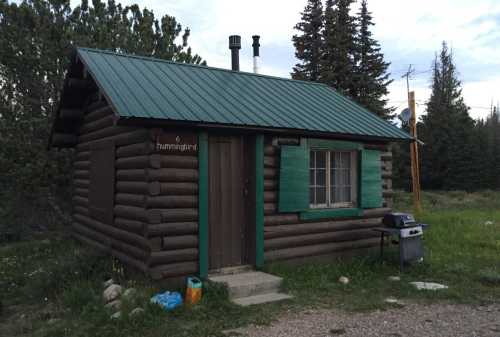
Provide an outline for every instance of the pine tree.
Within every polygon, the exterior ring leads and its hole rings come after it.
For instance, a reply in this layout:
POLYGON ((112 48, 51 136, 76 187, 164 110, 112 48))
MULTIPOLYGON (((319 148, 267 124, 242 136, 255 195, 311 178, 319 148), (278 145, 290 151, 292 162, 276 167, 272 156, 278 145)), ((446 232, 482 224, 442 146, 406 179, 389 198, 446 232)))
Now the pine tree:
POLYGON ((319 77, 319 67, 322 51, 322 40, 323 18, 323 9, 321 0, 309 0, 302 14, 301 20, 294 28, 302 33, 299 35, 294 35, 292 39, 294 46, 296 50, 295 55, 301 62, 297 64, 293 67, 292 78, 303 80, 317 81, 319 77))
POLYGON ((348 96, 354 97, 356 93, 355 84, 353 74, 356 67, 355 62, 355 56, 356 46, 355 41, 356 29, 355 18, 350 15, 350 7, 354 0, 327 0, 325 9, 323 37, 324 45, 323 56, 320 65, 320 81, 325 83, 342 93, 348 96))
POLYGON ((370 29, 374 24, 372 20, 372 14, 368 11, 367 4, 367 0, 363 0, 358 14, 357 21, 359 28, 356 37, 356 49, 355 58, 356 66, 354 75, 356 83, 353 98, 360 104, 384 119, 388 119, 392 118, 394 109, 387 107, 387 99, 385 98, 388 93, 388 86, 393 81, 389 79, 388 67, 390 63, 384 61, 384 57, 379 44, 372 36, 370 29))
POLYGON ((431 96, 427 106, 427 114, 422 117, 423 122, 419 137, 426 145, 422 147, 422 184, 424 188, 453 190, 460 189, 474 189, 474 151, 472 146, 474 121, 470 117, 462 96, 461 83, 457 77, 457 72, 453 60, 452 52, 448 48, 444 41, 439 55, 435 59, 433 67, 432 90, 431 96))

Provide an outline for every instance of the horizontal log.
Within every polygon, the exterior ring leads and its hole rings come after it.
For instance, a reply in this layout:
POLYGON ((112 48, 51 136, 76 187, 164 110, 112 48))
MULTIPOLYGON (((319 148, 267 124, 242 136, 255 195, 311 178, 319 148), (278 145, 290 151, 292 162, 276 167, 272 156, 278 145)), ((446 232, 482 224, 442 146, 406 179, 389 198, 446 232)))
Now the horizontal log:
POLYGON ((392 178, 392 170, 390 171, 382 171, 381 177, 384 179, 388 179, 392 178))
POLYGON ((197 273, 198 269, 198 262, 183 262, 181 263, 177 263, 162 265, 157 266, 149 269, 149 273, 152 279, 156 280, 173 277, 184 276, 192 274, 197 273))
POLYGON ((90 159, 90 151, 77 151, 75 155, 75 161, 85 161, 90 159))
POLYGON ((124 126, 111 126, 101 129, 85 134, 81 135, 77 138, 80 143, 83 143, 95 140, 100 140, 104 138, 111 137, 117 135, 121 133, 129 132, 134 130, 134 127, 124 126))
POLYGON ((87 226, 83 225, 78 222, 73 222, 73 229, 79 233, 103 243, 103 244, 108 245, 113 249, 117 250, 128 255, 143 261, 149 256, 149 250, 147 253, 145 250, 135 246, 122 241, 114 237, 106 235, 106 234, 99 231, 94 228, 90 228, 87 226))
POLYGON ((264 182, 264 191, 276 191, 278 188, 278 184, 277 180, 271 180, 265 179, 264 182))
POLYGON ((87 207, 75 205, 73 208, 73 214, 79 214, 87 216, 89 215, 89 211, 87 207))
POLYGON ((151 266, 169 264, 177 262, 198 261, 198 248, 188 248, 186 249, 181 249, 177 250, 165 251, 152 252, 147 265, 151 266))
POLYGON ((63 119, 78 120, 82 119, 84 115, 84 110, 82 109, 74 109, 64 108, 66 109, 61 109, 59 112, 59 118, 63 119))
POLYGON ((388 151, 389 152, 382 152, 381 155, 381 160, 384 161, 392 161, 393 157, 393 156, 392 152, 388 151))
POLYGON ((138 234, 144 237, 147 229, 147 225, 144 222, 136 220, 132 220, 124 218, 116 217, 114 221, 114 226, 120 229, 130 232, 138 234))
POLYGON ((81 197, 88 198, 88 194, 89 192, 87 188, 75 188, 73 192, 74 195, 77 196, 81 197))
POLYGON ((165 168, 163 169, 129 169, 117 170, 117 180, 128 181, 148 181, 171 182, 198 182, 198 171, 193 169, 181 169, 165 168))
POLYGON ((131 169, 154 168, 161 168, 160 156, 154 154, 152 155, 145 155, 141 156, 129 157, 118 158, 116 161, 116 169, 131 169))
POLYGON ((277 204, 273 203, 265 203, 264 206, 264 214, 267 215, 273 214, 277 213, 277 204))
POLYGON ((298 247, 268 251, 264 253, 265 260, 270 262, 280 260, 303 257, 328 254, 335 252, 376 246, 379 242, 379 238, 372 238, 354 241, 340 242, 298 247))
POLYGON ((385 188, 382 192, 383 199, 384 198, 390 198, 394 195, 394 191, 392 190, 385 190, 385 188))
POLYGON ((108 237, 124 242, 131 244, 140 248, 145 251, 149 251, 150 247, 149 241, 142 236, 108 225, 96 220, 86 216, 78 214, 74 214, 74 220, 79 223, 88 227, 90 227, 104 234, 108 237))
POLYGON ((56 147, 71 147, 77 144, 78 138, 77 136, 73 134, 63 133, 53 133, 52 136, 52 145, 56 147))
POLYGON ((97 103, 91 105, 87 107, 88 112, 84 117, 84 123, 89 123, 102 118, 108 115, 112 115, 113 113, 111 107, 109 106, 105 103, 101 102, 95 102, 97 103))
POLYGON ((149 194, 152 195, 198 195, 198 183, 184 182, 179 183, 173 182, 166 182, 162 183, 157 181, 149 183, 149 194))
POLYGON ((198 182, 198 171, 194 169, 187 169, 165 168, 155 170, 155 169, 148 170, 148 177, 150 181, 171 182, 198 182))
POLYGON ((133 206, 141 208, 145 208, 146 206, 146 197, 143 195, 137 194, 133 194, 117 193, 115 196, 115 203, 121 205, 133 206))
POLYGON ((358 230, 350 230, 320 233, 300 235, 288 237, 284 237, 265 240, 264 244, 265 250, 279 249, 313 245, 331 242, 353 241, 358 240, 376 237, 379 237, 379 234, 372 230, 368 229, 360 229, 358 230))
POLYGON ((145 141, 150 139, 151 135, 149 129, 140 128, 136 128, 134 131, 124 132, 115 135, 92 141, 82 142, 77 145, 77 150, 82 151, 89 150, 94 143, 105 140, 112 140, 116 146, 120 146, 132 144, 145 141))
POLYGON ((269 168, 275 168, 279 167, 279 161, 278 157, 274 156, 264 156, 264 167, 269 168))
POLYGON ((103 117, 87 123, 85 123, 80 127, 79 132, 80 135, 86 134, 100 130, 109 127, 113 126, 115 122, 115 118, 113 114, 109 114, 103 117))
POLYGON ((264 202, 275 203, 278 201, 278 193, 275 191, 265 191, 264 194, 264 202))
POLYGON ((149 237, 153 237, 175 235, 197 234, 198 230, 198 222, 178 222, 176 223, 171 223, 149 224, 147 227, 147 231, 146 235, 149 237))
POLYGON ((145 273, 148 271, 147 267, 145 263, 136 259, 130 257, 114 249, 108 247, 92 239, 80 234, 73 230, 72 236, 76 239, 84 244, 91 246, 100 251, 104 253, 110 254, 118 259, 123 263, 129 266, 136 268, 145 273))
POLYGON ((88 199, 87 197, 83 197, 76 195, 72 197, 72 200, 74 205, 82 206, 84 207, 88 207, 88 199))
POLYGON ((273 156, 277 155, 279 151, 278 147, 271 145, 265 145, 264 150, 264 155, 267 156, 273 156))
POLYGON ((143 221, 147 221, 148 219, 146 211, 144 208, 140 207, 131 206, 127 205, 122 205, 118 204, 114 206, 114 213, 116 217, 124 218, 132 220, 143 221))
POLYGON ((367 149, 383 151, 383 152, 387 152, 389 148, 389 144, 387 143, 381 143, 377 144, 364 144, 364 148, 367 149))
POLYGON ((375 208, 373 209, 367 209, 363 210, 363 217, 366 218, 373 218, 382 217, 386 214, 391 212, 392 210, 389 208, 375 208))
POLYGON ((123 181, 118 181, 116 184, 116 191, 119 193, 141 194, 145 195, 149 193, 149 184, 146 182, 123 181))
POLYGON ((265 239, 269 239, 283 237, 308 234, 329 232, 336 231, 372 228, 381 225, 381 218, 370 218, 368 219, 359 219, 336 221, 327 221, 312 223, 304 223, 288 225, 268 226, 264 227, 264 235, 265 239))
POLYGON ((276 179, 278 176, 278 169, 274 168, 265 168, 264 171, 264 178, 267 179, 276 179))
POLYGON ((300 143, 300 138, 296 137, 278 137, 277 139, 277 143, 280 145, 299 145, 300 143))
POLYGON ((194 196, 188 195, 190 196, 148 196, 146 199, 146 204, 148 208, 197 208, 198 204, 198 196, 194 196))
POLYGON ((74 179, 73 181, 73 185, 76 187, 88 188, 89 186, 89 180, 83 179, 74 179))
POLYGON ((196 156, 180 155, 159 155, 161 159, 161 168, 183 168, 198 169, 198 159, 196 156))
POLYGON ((89 170, 75 170, 73 173, 73 178, 76 179, 82 179, 86 180, 89 179, 90 174, 89 170))
POLYGON ((148 141, 146 142, 145 142, 134 144, 118 147, 116 150, 116 154, 117 158, 128 157, 138 156, 143 155, 147 155, 151 154, 154 150, 154 145, 152 141, 148 141))
POLYGON ((130 182, 128 181, 143 182, 147 182, 148 180, 148 172, 146 168, 142 169, 131 169, 117 170, 116 173, 116 177, 117 181, 130 182))
POLYGON ((75 161, 73 164, 73 168, 76 170, 89 170, 90 168, 90 161, 75 161))
POLYGON ((281 214, 277 215, 268 215, 264 217, 264 222, 265 226, 272 226, 288 224, 298 223, 299 219, 298 214, 281 214))
POLYGON ((162 250, 171 250, 187 248, 194 248, 198 247, 198 235, 182 235, 180 236, 166 236, 162 238, 162 250))
POLYGON ((168 222, 187 222, 198 221, 198 209, 184 209, 178 208, 180 209, 169 209, 165 210, 161 209, 153 209, 147 210, 147 216, 149 224, 156 224, 168 222))

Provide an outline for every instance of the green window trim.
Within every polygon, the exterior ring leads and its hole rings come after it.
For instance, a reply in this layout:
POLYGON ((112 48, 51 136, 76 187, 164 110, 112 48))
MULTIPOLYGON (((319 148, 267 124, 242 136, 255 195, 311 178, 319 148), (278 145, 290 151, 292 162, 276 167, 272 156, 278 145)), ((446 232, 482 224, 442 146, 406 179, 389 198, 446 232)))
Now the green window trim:
POLYGON ((261 268, 264 264, 264 135, 256 135, 255 152, 255 193, 256 213, 255 217, 256 223, 256 247, 255 245, 256 252, 255 257, 256 259, 255 264, 257 268, 261 268))
POLYGON ((300 212, 300 220, 311 220, 327 218, 352 217, 357 217, 363 215, 363 210, 359 208, 326 208, 322 209, 310 209, 306 211, 300 212))

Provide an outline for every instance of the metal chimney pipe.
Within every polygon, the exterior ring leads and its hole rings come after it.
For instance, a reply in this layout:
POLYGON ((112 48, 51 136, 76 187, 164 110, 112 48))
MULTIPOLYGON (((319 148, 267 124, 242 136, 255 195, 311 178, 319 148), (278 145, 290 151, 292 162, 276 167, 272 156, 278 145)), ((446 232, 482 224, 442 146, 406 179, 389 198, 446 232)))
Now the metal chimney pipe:
POLYGON ((239 49, 241 49, 241 37, 238 35, 233 35, 229 36, 229 48, 231 51, 231 62, 232 70, 235 71, 239 71, 239 49))
POLYGON ((253 43, 252 45, 253 49, 253 72, 257 74, 258 72, 259 74, 259 67, 258 69, 259 63, 259 49, 260 45, 259 42, 260 36, 258 35, 254 35, 253 37, 252 35, 253 43))

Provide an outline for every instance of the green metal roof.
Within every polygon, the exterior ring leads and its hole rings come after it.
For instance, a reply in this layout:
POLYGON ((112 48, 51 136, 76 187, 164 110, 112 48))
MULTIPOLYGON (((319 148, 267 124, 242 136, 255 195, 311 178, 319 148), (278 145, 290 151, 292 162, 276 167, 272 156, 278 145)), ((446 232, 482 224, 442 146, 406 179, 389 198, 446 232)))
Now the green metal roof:
POLYGON ((108 99, 120 117, 131 117, 255 127, 275 128, 325 132, 338 134, 368 136, 389 139, 412 139, 406 133, 323 84, 267 76, 256 74, 174 62, 86 48, 77 48, 77 54, 108 99))

